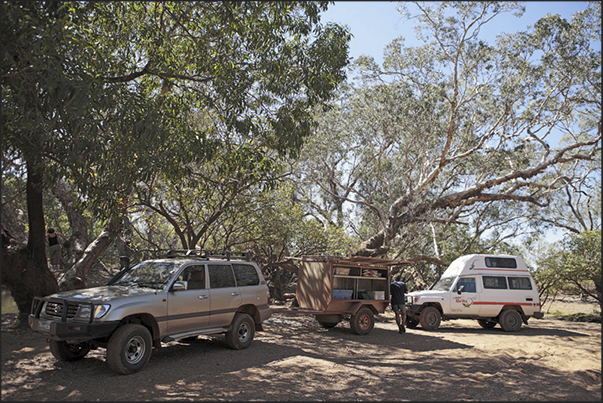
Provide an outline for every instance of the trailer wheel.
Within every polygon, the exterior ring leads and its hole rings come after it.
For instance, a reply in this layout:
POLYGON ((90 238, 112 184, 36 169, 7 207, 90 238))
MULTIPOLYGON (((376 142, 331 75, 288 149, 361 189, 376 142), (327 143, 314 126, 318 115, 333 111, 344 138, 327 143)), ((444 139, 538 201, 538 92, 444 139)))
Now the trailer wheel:
POLYGON ((320 321, 320 320, 318 321, 321 326, 326 329, 334 328, 339 322, 328 322, 320 321))
POLYGON ((81 343, 75 344, 69 343, 62 341, 51 340, 50 345, 50 350, 52 354, 57 360, 62 361, 77 361, 83 359, 87 355, 91 348, 88 343, 81 343))
POLYGON ((352 316, 350 319, 350 326, 353 333, 360 335, 368 334, 373 328, 375 323, 373 312, 369 308, 363 307, 358 310, 357 314, 352 316))
POLYGON ((521 316, 519 312, 513 309, 508 309, 503 311, 500 315, 499 320, 500 325, 503 330, 507 332, 515 332, 519 331, 522 325, 522 320, 521 316))
POLYGON ((495 320, 489 319, 477 319, 478 323, 482 328, 486 329, 490 329, 495 327, 497 323, 495 320))
POLYGON ((429 306, 424 308, 421 312, 420 317, 420 324, 423 329, 428 330, 435 330, 439 327, 441 320, 441 316, 440 311, 436 308, 432 306, 429 306))

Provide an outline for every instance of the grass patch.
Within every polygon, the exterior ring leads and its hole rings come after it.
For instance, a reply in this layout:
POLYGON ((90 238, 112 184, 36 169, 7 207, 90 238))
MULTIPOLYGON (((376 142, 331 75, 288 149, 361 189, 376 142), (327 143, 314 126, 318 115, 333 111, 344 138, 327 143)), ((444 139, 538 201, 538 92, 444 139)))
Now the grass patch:
POLYGON ((557 319, 569 321, 574 322, 592 322, 601 323, 601 315, 599 314, 573 313, 571 314, 564 314, 559 311, 555 311, 550 314, 557 319))

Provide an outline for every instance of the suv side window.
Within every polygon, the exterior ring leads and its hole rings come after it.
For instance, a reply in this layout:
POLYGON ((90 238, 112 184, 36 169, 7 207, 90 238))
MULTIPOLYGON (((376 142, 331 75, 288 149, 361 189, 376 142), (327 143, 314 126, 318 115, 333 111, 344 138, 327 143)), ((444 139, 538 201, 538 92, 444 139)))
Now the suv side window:
POLYGON ((507 286, 506 277, 502 276, 483 276, 483 282, 484 288, 489 289, 507 289, 507 286))
POLYGON ((192 290, 205 289, 205 265, 193 265, 195 266, 190 266, 184 269, 182 273, 180 274, 179 279, 188 282, 188 286, 187 289, 192 290))
POLYGON ((237 284, 238 287, 245 286, 250 286, 259 285, 260 281, 258 274, 254 266, 247 264, 232 264, 233 267, 237 284))
POLYGON ((476 292, 476 285, 475 278, 460 278, 458 282, 456 288, 456 292, 462 286, 464 286, 464 292, 476 292))
POLYGON ((525 277, 508 277, 509 283, 509 287, 510 289, 531 290, 532 288, 531 282, 530 282, 529 278, 525 277))
POLYGON ((232 269, 230 264, 226 265, 216 265, 210 264, 208 265, 210 284, 210 288, 214 289, 217 288, 223 288, 236 287, 235 280, 233 274, 232 269))

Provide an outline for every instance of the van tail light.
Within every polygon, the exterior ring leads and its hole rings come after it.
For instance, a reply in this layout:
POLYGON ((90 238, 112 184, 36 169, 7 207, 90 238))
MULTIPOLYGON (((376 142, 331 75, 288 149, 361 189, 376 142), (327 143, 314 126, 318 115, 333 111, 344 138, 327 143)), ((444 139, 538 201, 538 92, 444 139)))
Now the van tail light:
POLYGON ((267 302, 269 306, 271 304, 271 300, 269 290, 267 293, 267 302))

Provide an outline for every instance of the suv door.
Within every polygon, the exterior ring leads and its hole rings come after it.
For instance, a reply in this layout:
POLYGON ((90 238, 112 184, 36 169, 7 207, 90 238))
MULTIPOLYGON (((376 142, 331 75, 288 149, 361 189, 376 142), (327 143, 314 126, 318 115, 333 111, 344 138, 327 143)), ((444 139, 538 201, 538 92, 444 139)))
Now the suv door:
POLYGON ((257 306, 261 306, 267 304, 267 290, 265 285, 263 284, 257 269, 254 265, 247 263, 233 263, 232 265, 234 272, 237 285, 242 298, 242 304, 251 304, 257 306))
POLYGON ((231 264, 230 263, 212 262, 207 265, 209 277, 209 291, 211 312, 210 317, 210 327, 226 327, 231 323, 236 311, 241 304, 242 300, 239 290, 236 284, 231 264))
POLYGON ((168 294, 168 334, 175 334, 207 327, 209 323, 210 303, 208 286, 207 288, 205 265, 200 264, 186 266, 178 276, 176 281, 186 281, 188 285, 187 290, 183 290, 175 291, 171 290, 168 294))

